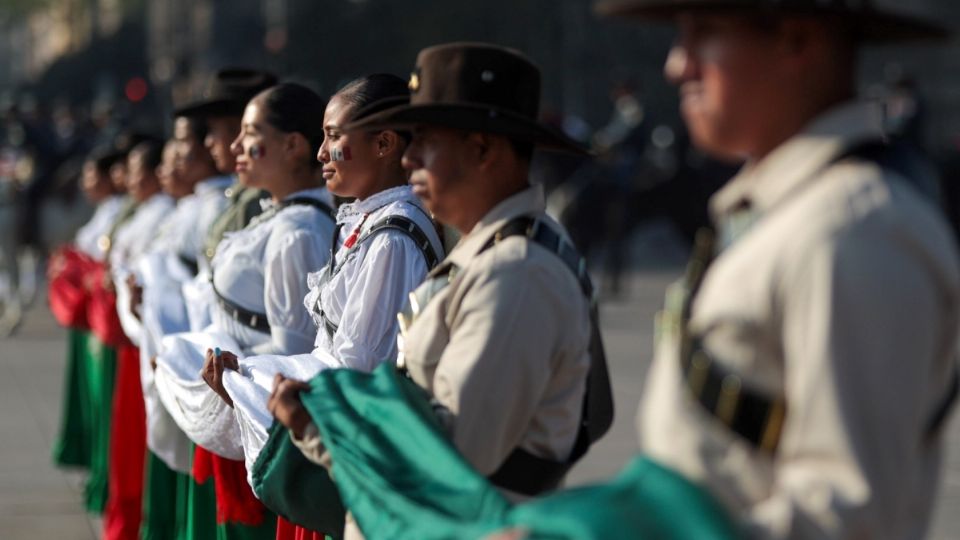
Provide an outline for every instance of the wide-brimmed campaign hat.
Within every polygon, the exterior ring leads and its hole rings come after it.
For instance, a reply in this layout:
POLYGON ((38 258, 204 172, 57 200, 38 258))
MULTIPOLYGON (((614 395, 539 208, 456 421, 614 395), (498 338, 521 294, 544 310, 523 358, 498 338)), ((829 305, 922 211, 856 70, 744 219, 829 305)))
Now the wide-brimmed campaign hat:
POLYGON ((274 75, 267 72, 240 68, 231 68, 218 71, 209 82, 202 99, 189 103, 177 108, 174 112, 174 116, 198 116, 202 117, 221 116, 242 116, 246 104, 255 96, 262 91, 277 84, 277 79, 274 75))
POLYGON ((873 0, 598 0, 595 5, 596 11, 602 15, 619 16, 644 19, 669 19, 680 12, 695 10, 712 10, 716 11, 735 10, 774 14, 783 14, 787 13, 817 15, 821 14, 847 19, 860 40, 867 42, 893 42, 942 39, 951 35, 949 30, 936 22, 913 15, 877 6, 873 0))
POLYGON ((383 103, 375 103, 370 107, 384 109, 377 112, 360 111, 345 129, 403 129, 418 125, 431 125, 503 135, 514 140, 531 143, 540 149, 586 153, 584 147, 559 131, 538 121, 540 94, 540 70, 528 59, 518 51, 494 45, 478 43, 451 43, 428 48, 420 51, 409 85, 411 92, 409 103, 383 108, 383 103))

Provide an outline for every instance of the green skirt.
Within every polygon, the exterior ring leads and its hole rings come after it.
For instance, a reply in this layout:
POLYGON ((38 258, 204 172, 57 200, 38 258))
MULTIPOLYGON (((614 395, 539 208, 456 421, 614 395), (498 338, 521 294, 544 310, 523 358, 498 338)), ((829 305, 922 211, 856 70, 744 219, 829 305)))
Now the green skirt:
POLYGON ((61 420, 59 432, 53 446, 53 460, 56 465, 62 467, 77 467, 89 469, 91 465, 92 445, 92 417, 90 387, 88 379, 88 365, 90 358, 87 347, 88 331, 68 328, 68 345, 63 387, 61 420))
POLYGON ((85 350, 85 376, 89 391, 90 425, 90 469, 85 491, 86 506, 88 511, 99 514, 103 512, 108 496, 109 445, 113 395, 116 371, 116 350, 102 343, 91 334, 87 334, 85 350))
POLYGON ((723 540, 739 538, 730 518, 708 492, 674 472, 642 456, 634 459, 619 476, 604 484, 562 491, 519 505, 510 505, 487 479, 472 468, 449 441, 436 420, 425 392, 396 371, 392 365, 384 364, 371 375, 350 370, 325 370, 311 381, 311 391, 302 395, 303 402, 317 426, 333 461, 332 473, 342 498, 367 538, 415 538, 419 540, 465 538, 481 538, 492 532, 508 528, 523 528, 531 539, 624 540, 628 539, 723 540))
MULTIPOLYGON (((179 537, 185 540, 209 540, 217 537, 217 521, 216 500, 214 482, 212 478, 207 479, 205 483, 199 484, 190 475, 180 488, 185 492, 184 503, 181 508, 182 514, 180 520, 184 527, 182 533, 179 537)), ((191 444, 191 450, 195 449, 195 445, 191 444)))
POLYGON ((141 531, 141 540, 160 540, 183 539, 183 531, 185 531, 185 515, 180 509, 184 504, 185 492, 181 493, 181 487, 187 481, 193 481, 188 475, 179 473, 171 469, 153 453, 148 451, 146 464, 141 531))

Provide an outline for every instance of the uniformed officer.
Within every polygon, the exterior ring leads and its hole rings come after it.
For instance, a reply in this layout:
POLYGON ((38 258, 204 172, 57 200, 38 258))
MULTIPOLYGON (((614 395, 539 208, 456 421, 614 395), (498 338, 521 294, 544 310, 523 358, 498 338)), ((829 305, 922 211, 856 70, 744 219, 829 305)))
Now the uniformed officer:
MULTIPOLYGON (((455 228, 463 235, 458 245, 413 293, 401 317, 400 366, 435 399, 455 446, 471 464, 511 498, 531 496, 556 487, 580 452, 574 449, 580 432, 586 376, 591 364, 591 301, 584 269, 563 228, 545 214, 543 192, 527 180, 533 148, 580 152, 580 147, 563 135, 537 123, 540 71, 519 52, 491 45, 456 43, 423 49, 410 82, 411 103, 374 113, 346 127, 350 129, 409 128, 414 136, 402 159, 415 192, 438 220, 455 228)), ((315 428, 295 397, 304 384, 288 380, 279 383, 269 407, 292 431, 308 456, 319 462, 323 451, 315 428)))
MULTIPOLYGON (((247 103, 256 95, 277 83, 276 77, 270 73, 240 68, 231 68, 218 71, 211 80, 202 99, 180 107, 175 112, 175 116, 201 118, 207 122, 207 133, 204 143, 209 150, 220 173, 226 175, 234 175, 236 165, 235 156, 230 150, 230 146, 240 132, 241 118, 247 103)), ((217 246, 225 233, 242 229, 254 217, 262 211, 260 200, 270 196, 261 190, 245 189, 242 176, 238 178, 227 190, 229 205, 207 231, 204 252, 207 261, 202 261, 201 267, 209 268, 209 263, 216 251, 217 246)))
POLYGON ((746 158, 747 166, 710 201, 717 235, 702 235, 685 284, 671 289, 660 323, 657 353, 648 378, 638 420, 641 449, 652 458, 706 487, 732 514, 750 538, 923 538, 938 482, 943 419, 955 392, 960 271, 955 241, 907 150, 886 145, 879 110, 855 99, 855 66, 859 46, 872 42, 934 37, 944 33, 933 24, 880 9, 865 1, 763 0, 624 0, 600 4, 600 11, 615 15, 669 19, 679 26, 679 35, 666 61, 666 77, 680 89, 682 115, 696 144, 713 155, 746 158))

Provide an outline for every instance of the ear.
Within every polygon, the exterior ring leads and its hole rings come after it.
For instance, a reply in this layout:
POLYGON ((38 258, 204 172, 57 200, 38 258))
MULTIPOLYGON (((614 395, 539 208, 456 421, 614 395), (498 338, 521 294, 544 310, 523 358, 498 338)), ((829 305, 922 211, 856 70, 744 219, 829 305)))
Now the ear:
POLYGON ((402 152, 402 138, 394 131, 380 131, 375 138, 375 149, 378 156, 386 156, 398 151, 402 152))
POLYGON ((468 142, 468 155, 474 162, 471 166, 481 169, 488 168, 493 157, 494 141, 489 134, 481 132, 470 132, 465 135, 466 142, 468 142))
POLYGON ((299 159, 303 153, 310 154, 312 153, 309 142, 303 134, 296 132, 285 134, 283 146, 285 154, 299 159))
POLYGON ((818 26, 816 21, 806 18, 786 18, 780 23, 779 34, 779 50, 782 54, 783 61, 798 69, 806 69, 807 65, 813 52, 817 45, 818 34, 822 29, 818 26))
POLYGON ((512 153, 512 148, 509 139, 503 136, 487 133, 476 132, 467 134, 467 138, 470 143, 472 157, 476 159, 474 166, 479 170, 484 171, 490 170, 495 166, 497 162, 502 162, 505 156, 512 153))

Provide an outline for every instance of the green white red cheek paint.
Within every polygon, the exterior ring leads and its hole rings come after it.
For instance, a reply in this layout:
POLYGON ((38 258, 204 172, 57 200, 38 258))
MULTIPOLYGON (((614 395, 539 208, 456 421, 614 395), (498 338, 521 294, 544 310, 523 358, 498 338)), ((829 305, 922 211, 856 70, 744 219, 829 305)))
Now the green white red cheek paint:
POLYGON ((255 144, 248 148, 247 153, 250 158, 255 160, 262 159, 266 154, 266 149, 263 145, 255 144))
POLYGON ((330 160, 335 162, 338 161, 348 161, 352 159, 351 151, 349 146, 338 147, 340 148, 335 147, 330 149, 330 160))

